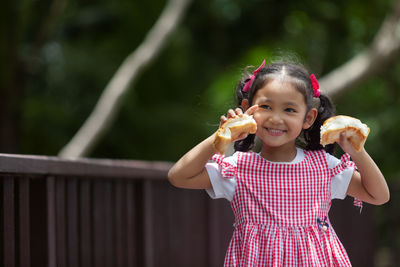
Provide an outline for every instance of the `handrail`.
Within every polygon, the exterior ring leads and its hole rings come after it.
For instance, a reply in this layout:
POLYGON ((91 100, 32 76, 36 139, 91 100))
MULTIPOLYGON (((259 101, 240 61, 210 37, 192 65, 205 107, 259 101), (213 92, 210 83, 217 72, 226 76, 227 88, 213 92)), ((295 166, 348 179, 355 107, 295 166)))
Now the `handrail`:
POLYGON ((129 160, 99 159, 80 158, 72 159, 65 159, 53 156, 20 155, 18 154, 4 154, 0 153, 0 174, 37 175, 50 175, 79 178, 115 178, 138 179, 165 179, 168 171, 173 163, 169 162, 153 161, 129 160))

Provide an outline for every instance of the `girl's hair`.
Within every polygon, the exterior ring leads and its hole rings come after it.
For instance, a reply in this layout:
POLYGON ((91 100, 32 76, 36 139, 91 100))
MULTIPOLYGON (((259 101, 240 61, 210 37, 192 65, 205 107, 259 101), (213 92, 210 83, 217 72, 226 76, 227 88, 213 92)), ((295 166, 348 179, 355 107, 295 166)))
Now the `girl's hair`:
MULTIPOLYGON (((315 104, 317 98, 314 98, 314 91, 309 72, 303 67, 295 64, 284 62, 277 62, 267 65, 259 70, 254 79, 248 92, 243 92, 243 88, 250 79, 250 76, 247 72, 244 77, 240 80, 236 88, 236 96, 237 104, 240 108, 243 99, 247 99, 250 107, 257 91, 262 88, 271 80, 278 79, 282 81, 289 82, 303 95, 307 106, 307 113, 315 104)), ((308 150, 316 150, 325 149, 328 153, 333 153, 335 147, 334 145, 330 145, 323 147, 320 143, 320 128, 325 120, 335 115, 335 109, 332 102, 328 96, 321 94, 319 97, 319 103, 317 108, 318 112, 317 118, 311 127, 304 130, 298 139, 299 145, 308 150)), ((247 138, 236 142, 234 147, 236 151, 247 151, 253 148, 255 136, 254 134, 250 134, 247 138)))

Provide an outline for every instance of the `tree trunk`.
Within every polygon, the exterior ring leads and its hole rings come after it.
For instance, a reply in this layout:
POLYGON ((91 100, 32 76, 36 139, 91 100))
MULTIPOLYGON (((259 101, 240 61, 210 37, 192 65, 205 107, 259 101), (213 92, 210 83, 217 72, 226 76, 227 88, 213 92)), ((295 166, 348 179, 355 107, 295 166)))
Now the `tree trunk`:
POLYGON ((378 73, 383 70, 398 58, 400 51, 400 1, 397 1, 391 14, 387 16, 383 22, 372 43, 369 47, 344 64, 320 79, 321 88, 330 96, 335 96, 365 81, 370 77, 378 73))
POLYGON ((116 115, 120 108, 123 98, 134 82, 140 74, 151 62, 158 54, 166 43, 169 37, 180 21, 185 13, 185 11, 191 0, 170 0, 163 11, 158 20, 150 31, 141 45, 131 54, 126 59, 120 67, 105 89, 91 114, 69 143, 59 152, 59 157, 83 157, 88 155, 104 134, 110 127, 113 122, 116 115))

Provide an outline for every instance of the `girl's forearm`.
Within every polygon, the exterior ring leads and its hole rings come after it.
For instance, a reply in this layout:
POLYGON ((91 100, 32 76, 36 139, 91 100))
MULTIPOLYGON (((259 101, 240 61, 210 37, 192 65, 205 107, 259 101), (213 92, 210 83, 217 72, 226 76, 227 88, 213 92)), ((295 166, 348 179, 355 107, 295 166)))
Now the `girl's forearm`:
MULTIPOLYGON (((168 178, 172 185, 179 187, 198 189, 203 188, 201 189, 211 188, 211 182, 205 167, 206 164, 212 155, 216 153, 213 143, 216 133, 215 133, 196 146, 183 156, 171 169, 168 174, 168 178)), ((244 113, 241 108, 237 108, 234 110, 228 110, 227 116, 221 116, 220 121, 220 126, 230 118, 233 118, 244 113)), ((247 102, 243 102, 241 106, 246 106, 246 115, 252 115, 258 109, 258 105, 256 105, 249 107, 247 102)), ((246 137, 248 133, 244 133, 235 140, 238 140, 246 137)))
POLYGON ((373 200, 373 204, 384 204, 389 200, 390 196, 389 190, 387 184, 383 175, 377 165, 365 150, 363 148, 360 152, 352 153, 351 157, 357 166, 359 172, 361 177, 361 182, 363 186, 367 192, 373 200))
POLYGON ((215 133, 193 148, 182 157, 176 163, 170 170, 168 174, 168 178, 171 183, 172 184, 179 187, 184 186, 186 181, 192 178, 197 176, 203 172, 206 164, 212 155, 216 153, 213 144, 214 137, 215 133))

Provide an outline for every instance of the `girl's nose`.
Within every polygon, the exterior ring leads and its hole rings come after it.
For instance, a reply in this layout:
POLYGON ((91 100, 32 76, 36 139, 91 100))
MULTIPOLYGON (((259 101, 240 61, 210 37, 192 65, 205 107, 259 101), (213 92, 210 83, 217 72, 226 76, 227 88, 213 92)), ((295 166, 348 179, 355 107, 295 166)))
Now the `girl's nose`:
POLYGON ((273 113, 272 115, 271 113, 271 117, 270 115, 269 121, 274 124, 278 124, 282 123, 282 120, 280 116, 278 115, 280 114, 273 113))

